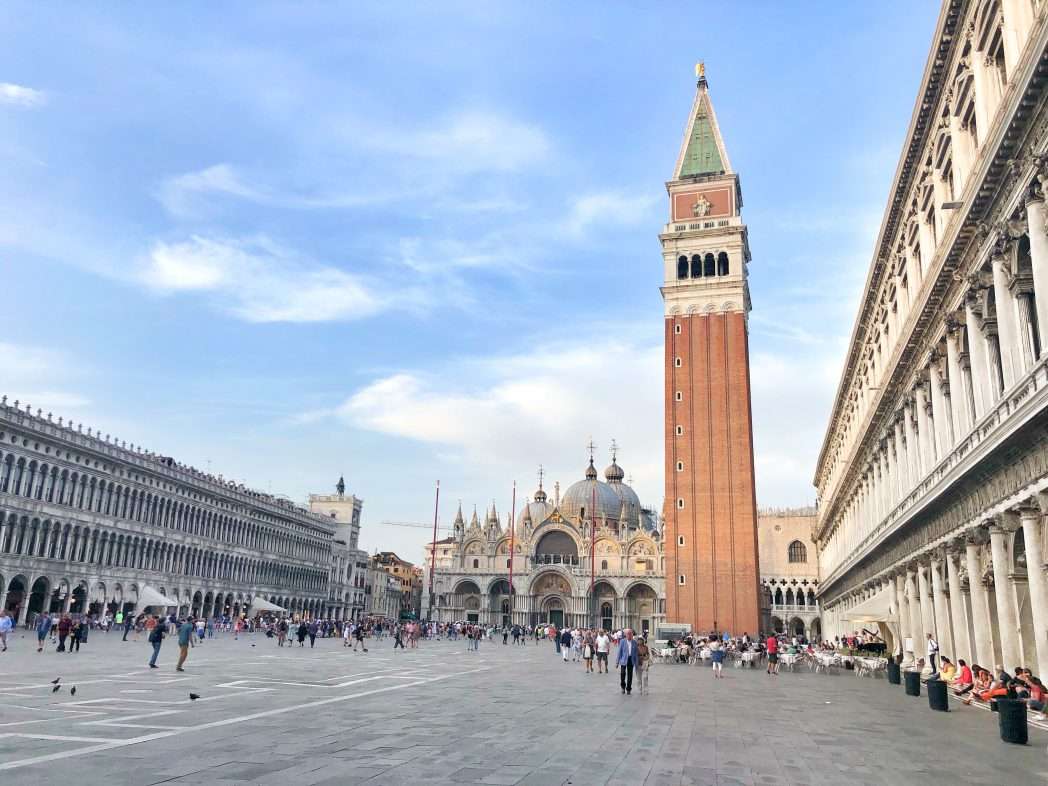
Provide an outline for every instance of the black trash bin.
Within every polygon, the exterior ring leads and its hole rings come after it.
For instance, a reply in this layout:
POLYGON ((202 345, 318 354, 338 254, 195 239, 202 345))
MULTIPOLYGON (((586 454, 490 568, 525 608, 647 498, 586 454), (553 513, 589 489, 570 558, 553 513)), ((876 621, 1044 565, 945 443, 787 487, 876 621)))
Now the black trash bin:
POLYGON ((893 660, 889 660, 887 667, 887 676, 889 684, 897 685, 901 684, 901 670, 900 665, 893 660))
POLYGON ((949 711, 947 689, 947 685, 945 681, 941 680, 929 680, 926 684, 930 709, 938 711, 949 711))
POLYGON ((1023 745, 1027 744, 1028 740, 1027 709, 1025 703, 1019 700, 1001 697, 996 699, 1000 734, 1002 741, 1023 745))
POLYGON ((916 671, 908 670, 904 672, 905 691, 906 695, 920 697, 920 672, 916 671))

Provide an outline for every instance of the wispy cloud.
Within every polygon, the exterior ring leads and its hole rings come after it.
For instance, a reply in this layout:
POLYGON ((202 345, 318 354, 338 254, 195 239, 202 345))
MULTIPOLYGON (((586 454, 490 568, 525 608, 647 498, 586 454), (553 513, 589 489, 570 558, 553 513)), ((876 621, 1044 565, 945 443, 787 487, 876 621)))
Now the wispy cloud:
POLYGON ((43 91, 12 83, 0 82, 0 104, 12 105, 25 108, 32 108, 40 106, 46 103, 47 97, 43 91))
POLYGON ((2 375, 0 394, 7 395, 10 404, 17 400, 23 408, 27 403, 35 409, 60 412, 87 407, 91 403, 89 399, 73 391, 59 388, 65 386, 76 367, 74 362, 58 350, 42 347, 0 341, 0 371, 2 375))
POLYGON ((311 322, 355 319, 373 315, 390 304, 362 277, 329 265, 320 265, 299 259, 262 237, 246 241, 194 236, 183 243, 156 243, 140 271, 140 279, 154 291, 165 294, 182 293, 203 293, 211 296, 219 307, 237 317, 252 322, 311 322))
POLYGON ((617 190, 607 190, 586 194, 574 201, 564 225, 564 229, 566 233, 577 238, 584 236, 597 223, 603 227, 634 227, 650 221, 655 207, 661 201, 657 193, 633 193, 617 190))

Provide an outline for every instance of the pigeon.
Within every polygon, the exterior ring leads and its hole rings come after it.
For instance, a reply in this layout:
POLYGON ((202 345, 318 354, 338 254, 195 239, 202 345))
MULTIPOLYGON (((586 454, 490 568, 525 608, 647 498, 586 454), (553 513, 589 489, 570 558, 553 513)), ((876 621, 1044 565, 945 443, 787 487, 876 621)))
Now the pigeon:
POLYGON ((193 693, 189 693, 189 697, 191 701, 194 701, 200 698, 202 698, 197 694, 193 693))
POLYGON ((77 690, 76 686, 73 686, 70 690, 70 694, 71 696, 75 696, 77 690))
POLYGON ((61 686, 59 685, 55 685, 52 690, 52 693, 54 693, 58 692, 61 688, 61 686))
POLYGON ((60 682, 61 678, 62 677, 57 677, 57 678, 51 681, 52 686, 53 685, 57 685, 60 682))

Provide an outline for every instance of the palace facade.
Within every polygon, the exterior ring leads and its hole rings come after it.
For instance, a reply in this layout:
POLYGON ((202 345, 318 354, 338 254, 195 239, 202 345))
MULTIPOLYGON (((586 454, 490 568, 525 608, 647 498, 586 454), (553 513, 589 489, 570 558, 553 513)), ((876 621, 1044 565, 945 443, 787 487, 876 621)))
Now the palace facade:
POLYGON ((815 477, 820 507, 816 529, 824 635, 829 637, 876 625, 907 660, 923 653, 923 641, 929 632, 937 638, 943 654, 989 667, 1025 665, 1048 674, 1048 599, 1045 580, 1045 511, 1048 504, 1048 235, 1046 229, 1045 186, 1048 170, 1048 4, 1040 0, 948 0, 943 4, 877 241, 815 477))
POLYGON ((524 503, 513 525, 504 526, 493 504, 481 521, 475 509, 467 524, 460 505, 453 526, 453 536, 437 542, 435 559, 432 544, 427 544, 422 613, 435 620, 530 625, 549 622, 558 626, 599 626, 607 629, 632 628, 637 631, 652 631, 664 618, 665 588, 663 547, 656 514, 642 505, 613 456, 602 482, 591 459, 583 478, 549 500, 540 480, 538 491, 524 503), (434 566, 432 599, 429 593, 431 559, 434 566))
POLYGON ((139 590, 147 585, 176 602, 178 612, 211 615, 248 613, 254 598, 261 598, 299 614, 328 617, 349 617, 364 605, 363 590, 354 577, 360 503, 355 497, 344 522, 324 504, 325 515, 311 512, 289 500, 261 493, 82 427, 16 402, 9 404, 6 396, 0 399, 0 605, 21 622, 38 612, 111 613, 136 610, 139 590))

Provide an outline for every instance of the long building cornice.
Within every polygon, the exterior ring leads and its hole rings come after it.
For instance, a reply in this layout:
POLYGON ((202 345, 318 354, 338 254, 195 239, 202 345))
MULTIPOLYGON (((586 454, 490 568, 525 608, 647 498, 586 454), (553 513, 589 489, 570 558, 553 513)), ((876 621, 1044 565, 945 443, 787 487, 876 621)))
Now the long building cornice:
POLYGON ((830 419, 819 455, 814 483, 818 487, 823 476, 833 437, 840 425, 848 393, 855 383, 855 377, 862 364, 862 355, 870 321, 876 310, 880 284, 886 267, 890 262, 891 249, 905 211, 906 199, 911 189, 934 118, 944 90, 944 80, 956 36, 958 24, 966 15, 969 0, 956 0, 943 5, 936 28, 907 133, 905 146, 899 160, 875 246, 874 256, 865 282, 863 299, 852 329, 849 348, 830 419))
MULTIPOLYGON (((1002 98, 994 121, 961 196, 960 203, 947 225, 913 309, 899 333, 907 338, 898 340, 886 365, 890 372, 876 391, 844 463, 844 470, 823 501, 815 538, 821 539, 835 519, 835 508, 847 497, 845 493, 865 468, 861 458, 878 438, 885 419, 892 416, 920 355, 927 352, 926 333, 941 324, 943 306, 960 284, 964 260, 992 241, 989 230, 1004 192, 1014 190, 1017 181, 1030 179, 1033 165, 1021 156, 1035 122, 1044 112, 1045 57, 1048 52, 1048 24, 1041 19, 1016 70, 1017 75, 1002 98)), ((886 235, 883 226, 876 256, 869 275, 863 305, 853 335, 848 367, 838 392, 834 411, 820 455, 815 481, 817 487, 824 481, 831 441, 841 425, 841 411, 851 389, 863 346, 865 322, 876 308, 880 284, 888 263, 895 232, 886 235)), ((896 192, 887 212, 904 207, 906 192, 896 192)), ((922 101, 917 108, 933 114, 938 105, 922 101)))

